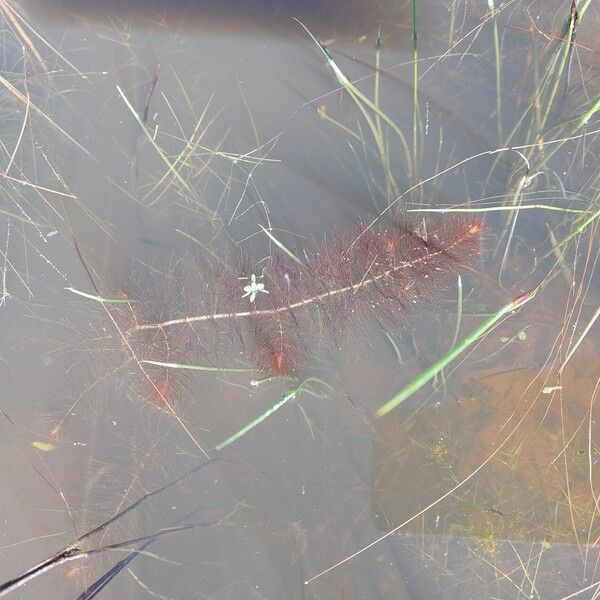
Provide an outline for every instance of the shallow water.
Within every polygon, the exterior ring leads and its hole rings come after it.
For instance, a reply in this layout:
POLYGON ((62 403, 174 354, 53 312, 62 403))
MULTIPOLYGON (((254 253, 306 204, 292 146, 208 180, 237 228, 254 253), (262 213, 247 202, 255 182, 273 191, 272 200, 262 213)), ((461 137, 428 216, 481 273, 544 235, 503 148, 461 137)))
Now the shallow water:
MULTIPOLYGON (((420 5, 417 119, 414 115, 411 9, 390 3, 274 5, 267 3, 153 6, 29 3, 3 8, 3 192, 0 217, 2 427, 0 465, 3 516, 0 581, 10 580, 113 517, 99 532, 74 543, 79 550, 98 550, 38 574, 7 597, 204 598, 593 598, 600 588, 596 411, 598 392, 597 276, 598 145, 596 113, 581 121, 598 99, 596 9, 582 5, 572 66, 559 41, 569 7, 507 3, 493 20, 481 6, 429 3, 420 5), (260 278, 289 252, 307 262, 310 247, 341 248, 345 232, 361 232, 382 212, 452 207, 478 211, 486 226, 476 258, 436 280, 436 271, 414 270, 422 295, 412 310, 383 315, 368 304, 307 309, 287 323, 285 352, 304 349, 295 380, 257 372, 261 341, 244 320, 186 323, 139 332, 135 326, 202 314, 208 306, 252 308, 243 295, 250 271, 260 278), (510 313, 395 410, 377 419, 376 409, 504 304, 542 283, 535 297, 515 314, 510 313), (321 52, 292 17, 300 19, 328 48, 339 67, 381 111, 342 90, 321 52), (272 406, 303 379, 310 378, 284 406, 220 451, 214 449, 272 406), (156 366, 142 361, 201 366, 204 371, 156 366), (381 24, 380 75, 376 77, 375 39, 381 24), (498 33, 500 76, 493 46, 498 33)), ((435 247, 439 226, 454 216, 417 212, 412 225, 427 248, 435 247)), ((334 273, 321 250, 323 273, 302 281, 308 292, 334 273)), ((272 369, 287 357, 272 351, 267 360, 272 369)), ((363 281, 379 267, 366 263, 363 281)), ((273 298, 257 292, 256 307, 273 298)))

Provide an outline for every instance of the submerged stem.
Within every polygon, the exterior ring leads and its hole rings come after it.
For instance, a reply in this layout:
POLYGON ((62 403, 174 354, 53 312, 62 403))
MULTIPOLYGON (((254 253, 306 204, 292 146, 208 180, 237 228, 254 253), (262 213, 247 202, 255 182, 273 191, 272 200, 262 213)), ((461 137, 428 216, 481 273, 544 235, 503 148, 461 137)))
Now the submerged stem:
POLYGON ((406 269, 430 262, 440 256, 447 255, 454 249, 459 247, 479 231, 471 228, 462 236, 447 246, 418 258, 410 261, 404 261, 378 274, 368 278, 362 278, 359 282, 327 291, 292 303, 272 308, 255 310, 206 314, 188 317, 183 317, 162 322, 138 325, 131 328, 130 332, 158 329, 180 324, 188 324, 196 322, 211 321, 229 319, 257 317, 275 315, 311 305, 348 292, 355 293, 368 286, 390 277, 402 269, 406 269))

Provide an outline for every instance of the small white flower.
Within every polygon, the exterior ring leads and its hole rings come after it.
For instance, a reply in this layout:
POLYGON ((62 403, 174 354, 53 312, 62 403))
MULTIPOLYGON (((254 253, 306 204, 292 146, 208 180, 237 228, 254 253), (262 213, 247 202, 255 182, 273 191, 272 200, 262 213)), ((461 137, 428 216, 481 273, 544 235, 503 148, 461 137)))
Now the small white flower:
POLYGON ((258 293, 261 292, 266 294, 270 293, 265 289, 265 285, 262 283, 257 283, 255 274, 252 274, 250 278, 250 284, 243 287, 245 293, 241 298, 249 297, 250 302, 253 303, 258 293))

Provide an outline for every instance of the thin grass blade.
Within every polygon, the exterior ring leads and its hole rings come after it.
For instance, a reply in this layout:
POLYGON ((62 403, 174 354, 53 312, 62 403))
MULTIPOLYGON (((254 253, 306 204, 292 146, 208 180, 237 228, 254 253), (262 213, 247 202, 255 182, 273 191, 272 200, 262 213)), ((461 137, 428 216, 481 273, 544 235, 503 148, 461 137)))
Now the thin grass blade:
POLYGON ((535 296, 538 288, 535 289, 520 296, 503 307, 487 319, 487 320, 474 330, 450 351, 424 371, 390 400, 376 411, 376 417, 382 417, 388 413, 421 388, 434 377, 452 361, 483 335, 489 331, 502 317, 518 309, 535 296))

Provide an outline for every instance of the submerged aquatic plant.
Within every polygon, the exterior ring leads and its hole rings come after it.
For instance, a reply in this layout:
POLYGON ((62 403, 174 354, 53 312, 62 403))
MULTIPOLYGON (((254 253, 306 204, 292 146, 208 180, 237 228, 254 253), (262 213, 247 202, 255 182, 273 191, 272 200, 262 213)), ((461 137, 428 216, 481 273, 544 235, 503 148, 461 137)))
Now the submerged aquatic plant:
POLYGON ((215 272, 197 296, 201 314, 176 318, 158 323, 136 324, 129 333, 186 325, 191 326, 204 322, 216 324, 226 323, 236 328, 243 322, 255 364, 267 374, 297 376, 306 356, 307 338, 314 330, 329 332, 338 346, 342 331, 354 330, 368 318, 375 319, 393 328, 404 325, 408 315, 415 306, 430 306, 443 287, 444 281, 462 268, 470 268, 473 259, 479 254, 483 223, 475 218, 453 217, 431 221, 417 220, 400 213, 386 224, 336 235, 326 244, 302 249, 303 260, 293 259, 288 254, 272 257, 264 268, 258 284, 253 264, 237 268, 237 276, 228 274, 224 282, 215 272))

